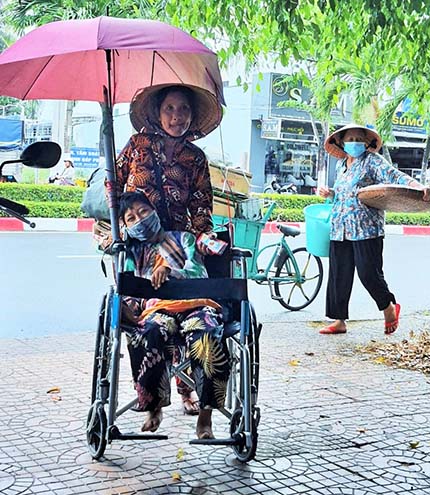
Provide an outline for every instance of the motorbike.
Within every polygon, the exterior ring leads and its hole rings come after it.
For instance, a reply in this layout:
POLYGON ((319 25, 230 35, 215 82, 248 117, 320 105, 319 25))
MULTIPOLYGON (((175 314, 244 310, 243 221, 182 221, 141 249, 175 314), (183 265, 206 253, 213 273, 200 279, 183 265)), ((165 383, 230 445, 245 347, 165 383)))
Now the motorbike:
MULTIPOLYGON (((0 183, 11 182, 17 182, 13 175, 4 175, 3 170, 6 165, 14 163, 22 163, 26 166, 33 168, 37 168, 46 169, 54 167, 59 161, 61 154, 61 148, 56 142, 40 141, 31 144, 23 150, 19 158, 12 160, 7 160, 1 163, 0 168, 0 183)), ((10 216, 17 218, 31 227, 35 228, 36 224, 23 216, 30 212, 26 206, 0 196, 0 210, 10 216)))
POLYGON ((275 193, 280 194, 297 194, 298 192, 297 186, 293 183, 292 182, 283 184, 280 183, 277 177, 276 177, 271 181, 270 185, 266 186, 263 191, 265 193, 271 194, 275 193))

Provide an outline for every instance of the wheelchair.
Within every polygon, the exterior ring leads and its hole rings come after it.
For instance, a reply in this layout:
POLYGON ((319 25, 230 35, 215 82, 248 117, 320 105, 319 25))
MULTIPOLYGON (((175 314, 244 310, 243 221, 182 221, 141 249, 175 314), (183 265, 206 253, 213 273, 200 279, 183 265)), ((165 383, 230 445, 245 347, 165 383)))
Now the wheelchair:
MULTIPOLYGON (((250 251, 237 248, 229 248, 228 253, 229 272, 236 277, 202 279, 168 280, 156 292, 152 287, 149 280, 137 277, 131 272, 124 271, 125 261, 125 244, 117 241, 112 248, 116 258, 115 283, 103 297, 98 317, 93 368, 91 400, 86 426, 87 445, 92 458, 96 460, 103 458, 106 447, 114 441, 129 440, 167 440, 167 435, 147 433, 128 433, 120 431, 116 423, 118 418, 137 404, 137 398, 124 405, 119 406, 119 377, 121 353, 121 336, 124 330, 121 319, 122 298, 129 296, 138 298, 181 299, 207 298, 215 300, 223 306, 224 335, 227 339, 231 369, 224 408, 219 410, 229 421, 229 438, 193 439, 190 444, 194 444, 231 447, 238 461, 245 463, 256 457, 260 411, 257 406, 259 367, 259 337, 262 330, 248 297, 246 273, 246 258, 253 256, 250 251)), ((190 362, 184 357, 179 363, 172 366, 171 377, 178 376, 193 389, 195 384, 186 372, 190 362)))

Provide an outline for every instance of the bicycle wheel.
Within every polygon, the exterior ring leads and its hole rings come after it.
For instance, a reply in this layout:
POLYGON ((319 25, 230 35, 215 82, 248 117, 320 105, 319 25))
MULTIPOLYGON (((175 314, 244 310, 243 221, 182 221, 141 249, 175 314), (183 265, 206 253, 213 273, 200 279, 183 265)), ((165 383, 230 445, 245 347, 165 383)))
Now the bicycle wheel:
POLYGON ((275 295, 279 297, 278 302, 284 307, 289 310, 294 311, 300 310, 306 307, 315 299, 318 294, 322 284, 323 274, 323 269, 321 259, 307 252, 305 247, 294 249, 293 254, 299 269, 299 274, 296 273, 291 257, 286 252, 281 256, 278 262, 275 277, 284 277, 289 280, 274 282, 274 287, 275 295))

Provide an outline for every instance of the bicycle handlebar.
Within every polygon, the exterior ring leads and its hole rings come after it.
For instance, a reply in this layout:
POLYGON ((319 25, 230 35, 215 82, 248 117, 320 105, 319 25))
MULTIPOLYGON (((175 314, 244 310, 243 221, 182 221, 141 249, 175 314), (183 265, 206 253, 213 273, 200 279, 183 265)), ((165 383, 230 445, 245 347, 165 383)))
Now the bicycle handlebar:
POLYGON ((273 211, 276 206, 276 202, 273 201, 269 206, 263 217, 261 221, 262 223, 266 223, 269 219, 273 211))

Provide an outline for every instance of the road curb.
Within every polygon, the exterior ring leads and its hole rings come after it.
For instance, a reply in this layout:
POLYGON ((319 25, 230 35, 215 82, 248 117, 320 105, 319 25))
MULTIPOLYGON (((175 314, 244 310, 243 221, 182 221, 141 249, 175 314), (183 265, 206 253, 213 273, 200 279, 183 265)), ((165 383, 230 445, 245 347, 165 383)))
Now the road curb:
MULTIPOLYGON (((94 221, 93 219, 63 219, 41 218, 27 218, 36 224, 36 227, 33 229, 28 225, 21 222, 20 220, 12 218, 0 218, 0 231, 5 232, 34 231, 61 232, 91 232, 94 221)), ((386 234, 407 235, 430 235, 430 226, 393 225, 386 225, 386 234)), ((267 222, 262 232, 264 234, 276 234, 280 231, 275 227, 279 224, 284 225, 298 227, 303 234, 305 231, 305 222, 267 222)))
MULTIPOLYGON (((385 228, 385 234, 408 235, 430 235, 430 226, 421 226, 399 225, 386 225, 385 228)), ((281 225, 291 226, 296 227, 300 229, 301 233, 305 232, 305 222, 267 222, 263 230, 263 233, 275 234, 280 232, 279 231, 276 226, 280 224, 281 225)))

